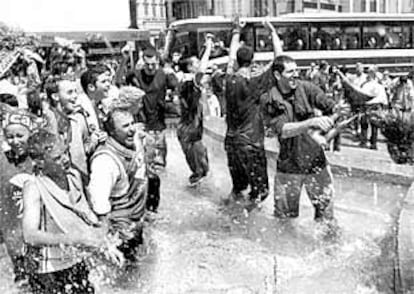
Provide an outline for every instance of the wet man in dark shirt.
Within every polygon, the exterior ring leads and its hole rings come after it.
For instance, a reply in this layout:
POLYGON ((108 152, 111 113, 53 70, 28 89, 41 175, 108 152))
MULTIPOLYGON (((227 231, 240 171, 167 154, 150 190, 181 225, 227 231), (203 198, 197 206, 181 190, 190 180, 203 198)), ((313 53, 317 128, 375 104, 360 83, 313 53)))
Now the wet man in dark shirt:
POLYGON ((323 148, 310 137, 307 131, 314 129, 329 130, 333 125, 333 121, 328 115, 332 113, 335 105, 334 101, 327 98, 321 89, 309 82, 299 80, 298 71, 296 63, 291 57, 281 55, 276 58, 272 67, 276 81, 275 85, 269 92, 269 102, 273 109, 275 118, 271 122, 280 142, 280 151, 277 163, 277 172, 274 187, 275 216, 279 218, 293 218, 299 216, 299 199, 303 185, 315 209, 315 220, 333 220, 333 180, 329 165, 325 156, 323 148), (314 108, 319 109, 324 115, 319 117, 314 117, 314 108))
MULTIPOLYGON (((168 72, 164 69, 159 67, 159 56, 154 48, 150 47, 144 50, 143 57, 144 63, 143 68, 128 75, 126 82, 141 89, 147 94, 143 98, 143 110, 141 116, 144 122, 146 132, 153 137, 154 144, 150 148, 156 154, 154 159, 158 165, 166 167, 166 162, 167 148, 165 134, 166 125, 165 120, 165 114, 168 110, 166 104, 166 95, 167 89, 174 90, 178 85, 177 79, 173 71, 168 72)), ((151 173, 149 176, 148 188, 147 207, 150 211, 156 211, 159 203, 160 195, 160 177, 155 173, 151 173)))
POLYGON ((177 136, 180 143, 188 164, 192 172, 189 178, 189 182, 191 186, 198 184, 207 175, 209 168, 208 156, 206 147, 202 144, 203 126, 203 107, 201 103, 201 80, 207 68, 209 57, 211 53, 213 44, 213 35, 207 33, 205 45, 206 50, 204 52, 201 60, 194 56, 181 61, 180 66, 183 72, 183 76, 180 88, 180 101, 181 117, 177 129, 177 136))
MULTIPOLYGON (((246 200, 245 204, 249 207, 254 207, 254 205, 264 200, 268 195, 268 181, 266 156, 264 146, 264 131, 263 116, 260 104, 260 98, 263 93, 269 90, 274 83, 274 78, 270 67, 260 74, 253 74, 252 69, 253 56, 254 54, 253 49, 247 46, 242 46, 237 50, 236 57, 239 68, 237 72, 232 75, 231 68, 232 64, 230 63, 225 80, 225 96, 227 108, 227 114, 226 118, 227 126, 227 131, 225 139, 225 148, 227 155, 229 168, 233 183, 232 193, 222 200, 226 203, 231 199, 238 200, 246 200)), ((276 56, 281 50, 278 37, 275 30, 271 24, 267 22, 265 25, 271 33, 274 45, 274 52, 276 56)), ((233 30, 233 35, 230 53, 230 61, 232 61, 233 48, 233 44, 238 41, 237 38, 240 33, 240 26, 233 30)))

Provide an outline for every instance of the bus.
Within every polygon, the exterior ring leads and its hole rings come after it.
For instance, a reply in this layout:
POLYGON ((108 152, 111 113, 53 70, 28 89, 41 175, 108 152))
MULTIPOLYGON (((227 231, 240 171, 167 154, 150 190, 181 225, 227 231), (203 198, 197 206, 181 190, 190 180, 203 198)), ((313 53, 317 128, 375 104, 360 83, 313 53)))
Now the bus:
MULTIPOLYGON (((331 64, 353 68, 358 61, 364 64, 375 64, 382 70, 386 69, 392 74, 398 75, 410 71, 414 61, 414 14, 404 14, 336 13, 332 14, 322 13, 314 14, 306 13, 304 14, 289 14, 276 17, 252 17, 240 18, 241 22, 245 23, 241 33, 241 41, 254 48, 255 54, 254 60, 259 63, 269 62, 273 57, 272 44, 268 31, 263 27, 263 21, 268 20, 274 25, 281 40, 284 54, 289 55, 296 60, 299 68, 305 69, 309 67, 310 63, 325 60, 331 64)), ((232 19, 214 16, 208 16, 194 19, 180 20, 171 24, 166 37, 166 54, 180 52, 184 58, 202 53, 205 34, 212 32, 215 36, 215 43, 210 62, 220 66, 226 64, 228 60, 228 53, 231 39, 232 19)))

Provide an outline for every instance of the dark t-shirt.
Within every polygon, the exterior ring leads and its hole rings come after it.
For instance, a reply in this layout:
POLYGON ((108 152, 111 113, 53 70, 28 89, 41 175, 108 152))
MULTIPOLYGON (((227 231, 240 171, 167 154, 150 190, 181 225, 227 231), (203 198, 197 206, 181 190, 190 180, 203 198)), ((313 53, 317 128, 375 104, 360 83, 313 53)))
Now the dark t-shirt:
POLYGON ((277 170, 284 173, 305 174, 315 173, 326 166, 327 162, 323 149, 310 137, 308 133, 304 133, 294 137, 286 138, 282 138, 282 129, 285 123, 296 122, 303 121, 313 117, 315 108, 320 110, 325 114, 330 114, 335 104, 332 99, 328 99, 320 88, 309 82, 300 81, 295 91, 288 95, 282 95, 276 86, 267 93, 266 102, 272 109, 274 117, 271 122, 273 128, 278 136, 280 144, 280 151, 277 166, 277 170))
POLYGON ((181 116, 179 124, 177 131, 177 134, 180 140, 188 142, 194 142, 198 141, 202 139, 203 123, 202 106, 200 102, 201 94, 201 90, 197 85, 201 79, 202 74, 197 74, 193 80, 186 81, 182 82, 180 89, 180 102, 181 116))
POLYGON ((264 130, 263 117, 260 105, 260 96, 269 89, 274 82, 274 79, 270 68, 260 75, 249 78, 244 77, 238 74, 228 75, 225 78, 225 95, 227 111, 226 117, 227 127, 227 140, 232 140, 241 143, 252 145, 258 147, 264 147, 264 130))
POLYGON ((177 87, 178 83, 177 79, 174 74, 165 74, 163 69, 158 69, 154 76, 150 76, 146 75, 144 69, 135 72, 134 75, 138 84, 136 86, 143 90, 146 94, 143 98, 143 112, 144 120, 147 130, 154 130, 158 131, 166 128, 165 122, 166 102, 166 89, 174 89, 177 87))

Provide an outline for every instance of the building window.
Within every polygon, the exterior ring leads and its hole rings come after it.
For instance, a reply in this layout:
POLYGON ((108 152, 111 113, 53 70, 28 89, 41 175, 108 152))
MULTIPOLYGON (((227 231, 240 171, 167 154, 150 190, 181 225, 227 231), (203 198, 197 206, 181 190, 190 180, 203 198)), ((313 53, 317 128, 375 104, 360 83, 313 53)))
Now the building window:
POLYGON ((161 18, 165 18, 164 11, 164 4, 160 4, 160 16, 161 18))
POLYGON ((370 10, 368 11, 372 12, 376 12, 377 10, 377 4, 376 0, 370 0, 370 10))
POLYGON ((147 16, 148 16, 148 5, 149 5, 147 1, 148 0, 144 0, 144 4, 143 2, 144 8, 144 15, 147 16))
POLYGON ((155 0, 153 0, 152 3, 152 17, 156 18, 157 16, 156 8, 157 6, 155 2, 155 0))
POLYGON ((330 10, 335 11, 335 4, 323 3, 321 3, 321 9, 324 10, 330 10))

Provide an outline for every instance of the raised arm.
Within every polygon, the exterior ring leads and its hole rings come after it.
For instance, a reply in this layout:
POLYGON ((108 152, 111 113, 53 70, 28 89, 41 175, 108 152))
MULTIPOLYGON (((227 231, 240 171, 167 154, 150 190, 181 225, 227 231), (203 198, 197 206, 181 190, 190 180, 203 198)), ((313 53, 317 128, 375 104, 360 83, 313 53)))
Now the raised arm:
POLYGON ((206 48, 200 62, 200 66, 199 71, 203 73, 206 72, 208 65, 209 60, 213 45, 213 35, 208 33, 205 37, 206 38, 205 43, 205 48, 206 48))
POLYGON ((279 55, 283 54, 283 50, 280 38, 279 37, 275 28, 269 20, 267 20, 263 22, 263 25, 268 29, 271 34, 273 49, 274 57, 276 57, 279 55))
POLYGON ((236 17, 233 23, 232 36, 229 53, 229 61, 227 67, 226 73, 229 74, 233 74, 234 72, 234 65, 236 61, 237 51, 240 46, 240 35, 242 27, 242 23, 240 23, 240 21, 239 17, 236 17))

